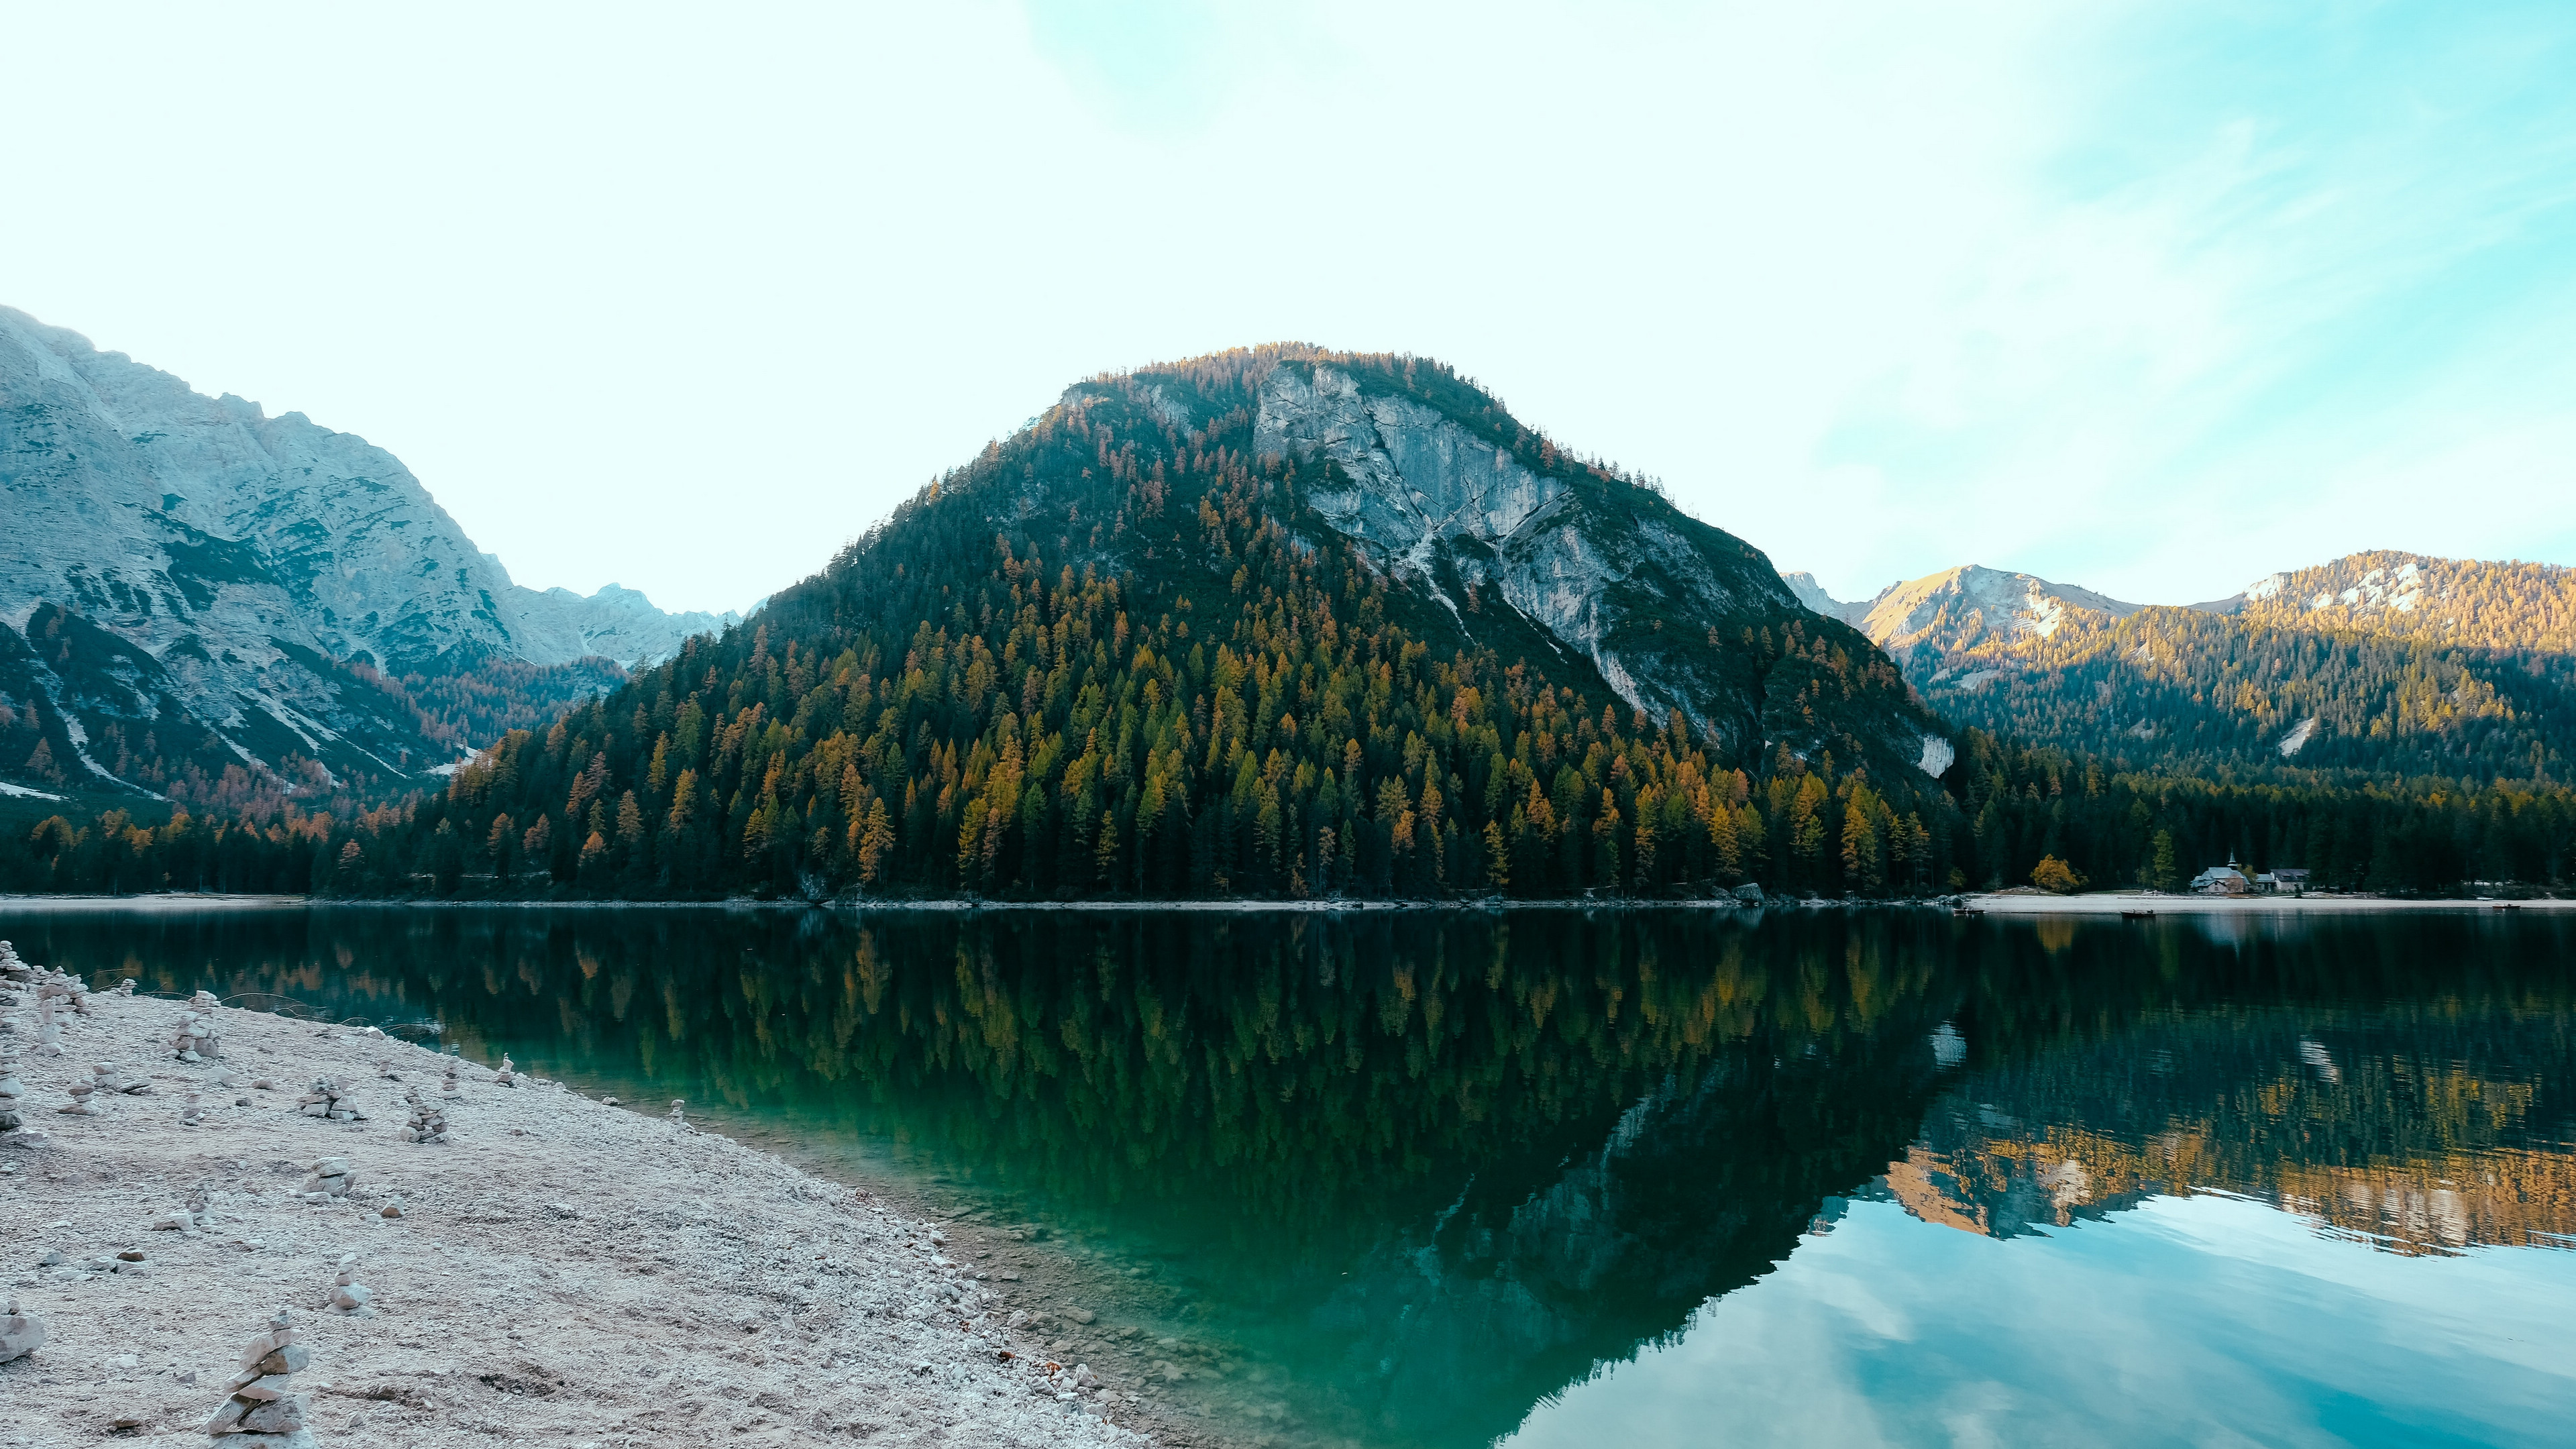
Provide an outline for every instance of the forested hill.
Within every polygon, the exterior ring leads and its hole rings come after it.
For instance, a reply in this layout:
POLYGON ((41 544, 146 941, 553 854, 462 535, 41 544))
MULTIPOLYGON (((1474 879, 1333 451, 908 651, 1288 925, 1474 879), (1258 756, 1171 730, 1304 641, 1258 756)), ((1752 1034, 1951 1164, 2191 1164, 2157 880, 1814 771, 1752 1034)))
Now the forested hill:
POLYGON ((753 889, 1007 896, 1659 891, 1729 884, 1769 861, 1816 889, 1929 882, 1941 795, 1921 766, 1946 766, 1952 746, 1885 657, 1853 629, 1806 614, 1755 549, 1678 513, 1650 486, 1560 450, 1447 369, 1425 361, 1269 347, 1082 383, 1027 429, 938 480, 743 629, 704 639, 543 732, 521 732, 454 776, 450 790, 331 833, 322 888, 454 890, 467 875, 544 877, 600 892, 701 894, 753 889))
POLYGON ((1892 587, 1868 604, 1841 605, 1815 592, 1809 601, 1851 619, 1891 654, 1926 698, 1951 719, 2037 744, 2092 754, 2121 769, 2359 785, 2425 778, 2541 782, 2566 778, 2565 758, 2576 751, 2576 569, 2374 552, 2265 578, 2234 598, 2189 607, 2142 607, 2040 579, 1970 566, 1892 587))

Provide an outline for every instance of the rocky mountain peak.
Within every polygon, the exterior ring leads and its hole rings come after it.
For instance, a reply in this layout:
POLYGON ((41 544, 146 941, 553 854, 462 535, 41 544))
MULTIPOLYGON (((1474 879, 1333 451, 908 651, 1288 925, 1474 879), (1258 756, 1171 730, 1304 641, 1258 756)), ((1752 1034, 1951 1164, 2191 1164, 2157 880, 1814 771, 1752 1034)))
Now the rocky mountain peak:
POLYGON ((19 643, 0 638, 0 702, 50 721, 48 755, 91 784, 159 791, 87 750, 86 736, 133 735, 119 749, 193 732, 211 753, 201 765, 277 766, 289 754, 339 762, 324 771, 406 774, 454 756, 461 742, 440 737, 379 681, 409 671, 440 673, 494 659, 554 667, 603 655, 626 667, 671 651, 691 632, 723 626, 727 618, 666 615, 624 589, 591 597, 522 588, 472 542, 401 461, 364 440, 232 395, 205 397, 172 375, 0 307, 0 488, 12 523, 0 548, 0 620, 19 643), (153 728, 167 715, 187 724, 153 728))
POLYGON ((1947 651, 1971 649, 1983 640, 2052 636, 2073 610, 2117 618, 2137 612, 2140 607, 2076 586, 2060 584, 2025 573, 2000 571, 1971 563, 1891 585, 1868 601, 1847 602, 1832 600, 1807 573, 1785 576, 1806 608, 1853 623, 1880 646, 1894 652, 1925 645, 1947 651))

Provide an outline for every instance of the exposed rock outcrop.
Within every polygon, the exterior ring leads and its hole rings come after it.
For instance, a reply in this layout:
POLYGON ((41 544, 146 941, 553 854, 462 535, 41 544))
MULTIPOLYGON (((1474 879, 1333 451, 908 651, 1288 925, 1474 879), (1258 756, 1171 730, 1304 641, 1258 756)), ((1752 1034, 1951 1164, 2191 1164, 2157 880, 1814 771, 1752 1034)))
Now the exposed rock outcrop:
POLYGON ((363 440, 231 395, 207 398, 171 375, 0 306, 0 494, 10 521, 0 551, 0 701, 42 709, 53 766, 72 782, 149 791, 149 782, 118 775, 117 750, 90 746, 120 722, 157 725, 165 753, 188 743, 170 738, 173 715, 211 735, 210 773, 228 756, 278 766, 298 754, 331 773, 416 774, 459 756, 454 743, 433 738, 371 672, 473 657, 557 664, 601 654, 626 666, 671 652, 691 633, 722 627, 732 616, 669 615, 613 584, 592 597, 517 587, 497 561, 480 551, 397 458, 363 440))
MULTIPOLYGON (((1304 501, 1316 516, 1435 607, 1448 625, 1505 657, 1547 656, 1587 664, 1619 699, 1661 721, 1677 708, 1702 732, 1748 759, 1780 746, 1802 757, 1855 742, 1887 768, 1918 769, 1947 727, 1912 700, 1890 670, 1875 688, 1839 693, 1830 718, 1797 701, 1803 670, 1780 671, 1758 641, 1811 618, 1759 549, 1678 511, 1656 489, 1543 452, 1536 467, 1515 447, 1517 428, 1481 429, 1455 412, 1325 361, 1283 361, 1262 380, 1254 429, 1255 452, 1301 460, 1308 471, 1304 501)), ((1834 641, 1865 673, 1877 651, 1847 632, 1834 641)))

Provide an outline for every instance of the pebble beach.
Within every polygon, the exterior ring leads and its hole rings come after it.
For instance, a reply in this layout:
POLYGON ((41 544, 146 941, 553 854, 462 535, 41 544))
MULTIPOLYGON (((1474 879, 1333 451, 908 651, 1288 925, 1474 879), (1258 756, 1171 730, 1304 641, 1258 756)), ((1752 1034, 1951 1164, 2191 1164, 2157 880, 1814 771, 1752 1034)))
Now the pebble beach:
POLYGON ((559 1083, 470 1063, 377 1032, 225 1007, 87 990, 0 949, 0 1122, 0 1269, 13 1305, 0 1312, 0 1445, 343 1446, 911 1444, 1121 1446, 1149 1443, 1150 1406, 1044 1345, 1076 1310, 952 1258, 947 1231, 864 1189, 830 1181, 687 1122, 686 1108, 591 1100, 559 1083))

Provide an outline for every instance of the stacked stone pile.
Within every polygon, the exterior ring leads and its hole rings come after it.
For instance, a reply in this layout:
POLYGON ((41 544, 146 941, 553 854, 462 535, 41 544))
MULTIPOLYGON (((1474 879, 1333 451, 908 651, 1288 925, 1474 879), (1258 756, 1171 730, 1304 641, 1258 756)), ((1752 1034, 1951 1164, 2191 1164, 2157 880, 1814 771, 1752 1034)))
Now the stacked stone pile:
POLYGON ((0 1139, 20 1132, 24 1125, 21 1106, 25 1088, 17 1073, 17 1062, 21 1050, 14 1039, 0 1039, 0 1139))
POLYGON ((58 1110, 62 1115, 97 1116, 101 1105, 120 1094, 142 1095, 152 1091, 149 1080, 127 1078, 121 1070, 109 1064, 93 1064, 91 1080, 73 1082, 67 1090, 73 1099, 72 1105, 58 1110))
POLYGON ((397 1133, 398 1140, 415 1143, 443 1143, 447 1141, 444 1109, 427 1103, 416 1087, 406 1092, 409 1111, 404 1127, 397 1133))
POLYGON ((171 1039, 172 1052, 179 1061, 188 1062, 219 1058, 221 1054, 219 1031, 214 1014, 193 1009, 183 1013, 171 1039))
POLYGON ((210 1209, 209 1196, 210 1183, 201 1179, 191 1190, 181 1212, 163 1216, 152 1223, 153 1230, 176 1231, 189 1238, 211 1230, 214 1224, 210 1209))
POLYGON ((40 995, 37 1000, 38 1020, 38 1049, 41 1056, 58 1057, 62 1055, 61 1039, 62 1027, 55 1014, 53 998, 40 995))
POLYGON ((341 1259, 326 1306, 335 1312, 351 1316, 372 1317, 374 1313, 371 1303, 372 1293, 368 1287, 357 1281, 356 1255, 352 1252, 341 1259))
POLYGON ((450 1100, 461 1099, 461 1090, 458 1061, 452 1057, 447 1059, 441 1089, 442 1097, 450 1100))
POLYGON ((0 1364, 32 1354, 46 1339, 46 1326, 42 1319, 22 1313, 17 1298, 12 1294, 0 1301, 0 1364))
POLYGON ((496 1073, 496 1084, 504 1087, 515 1087, 517 1081, 513 1059, 506 1052, 502 1062, 496 1073))
POLYGON ((308 1091, 298 1098, 298 1106, 303 1115, 344 1122, 364 1121, 368 1118, 356 1101, 354 1090, 345 1086, 335 1079, 322 1078, 313 1080, 308 1091))
POLYGON ((203 1125, 203 1110, 201 1093, 191 1090, 186 1094, 180 1117, 180 1125, 193 1128, 203 1125))
POLYGON ((85 981, 77 975, 39 968, 33 975, 36 996, 41 1007, 45 1002, 60 1001, 74 1014, 91 1015, 95 1010, 85 981))
POLYGON ((685 1099, 671 1099, 667 1119, 674 1128, 683 1131, 690 1130, 685 1111, 685 1099))
POLYGON ((210 1013, 220 1006, 220 999, 209 990, 201 988, 192 995, 188 1003, 189 1009, 210 1013))
POLYGON ((356 1181, 346 1158, 333 1156, 318 1159, 310 1165, 310 1175, 301 1190, 309 1202, 323 1202, 344 1198, 356 1181))
POLYGON ((271 1317, 267 1331, 253 1338, 243 1350, 240 1370, 229 1383, 231 1397, 206 1425, 206 1432, 217 1440, 236 1435, 226 1449, 314 1449, 315 1441, 307 1425, 309 1411, 306 1396, 295 1391, 291 1379, 309 1363, 309 1350, 297 1341, 290 1315, 282 1308, 271 1317))

